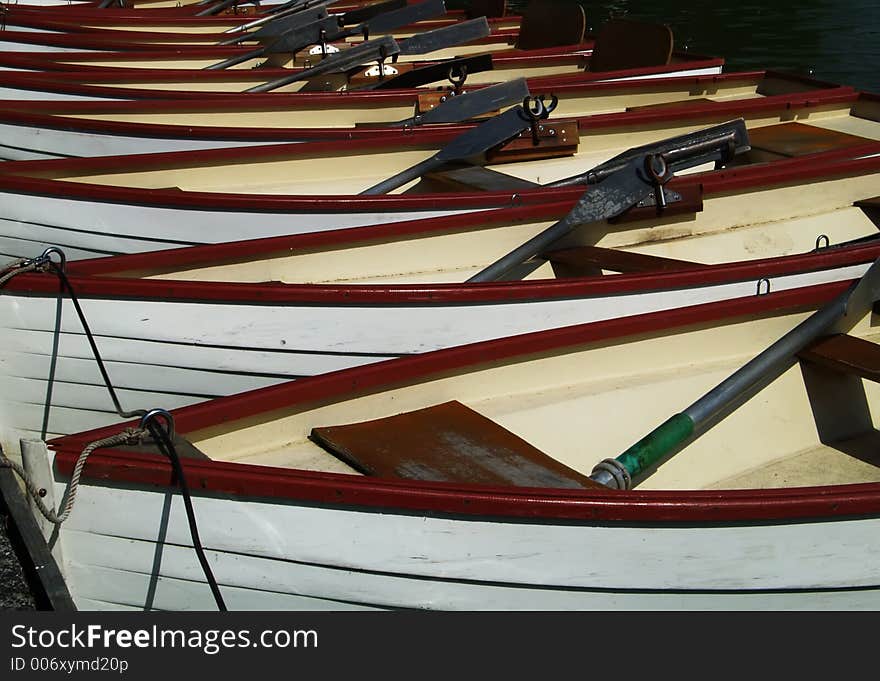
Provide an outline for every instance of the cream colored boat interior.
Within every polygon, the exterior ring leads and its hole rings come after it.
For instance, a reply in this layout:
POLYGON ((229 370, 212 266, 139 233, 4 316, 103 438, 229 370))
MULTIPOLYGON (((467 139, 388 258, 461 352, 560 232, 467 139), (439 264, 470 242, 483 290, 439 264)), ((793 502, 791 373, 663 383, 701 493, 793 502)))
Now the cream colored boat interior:
MULTIPOLYGON (((552 458, 585 475, 602 459, 616 457, 673 414, 681 411, 809 315, 805 312, 698 325, 679 331, 570 347, 526 359, 498 361, 382 392, 357 396, 300 411, 286 409, 185 434, 192 443, 212 459, 278 467, 350 473, 355 471, 308 439, 313 428, 379 419, 456 400, 518 436, 552 458)), ((880 398, 878 384, 812 364, 795 365, 733 413, 677 453, 636 486, 640 489, 718 489, 791 487, 880 481, 880 434, 875 427, 880 398)), ((865 317, 850 334, 873 343, 880 341, 876 316, 865 317)))
MULTIPOLYGON (((86 59, 78 58, 66 58, 63 53, 58 53, 52 60, 65 64, 89 67, 99 67, 153 69, 201 69, 221 61, 232 55, 207 57, 192 55, 178 54, 173 57, 137 60, 119 59, 114 56, 102 59, 99 53, 86 59)), ((512 49, 511 41, 506 36, 498 36, 496 40, 455 46, 420 55, 400 55, 399 62, 405 63, 444 59, 488 53, 507 51, 512 49)), ((309 56, 309 48, 297 54, 295 58, 290 55, 273 55, 270 60, 273 67, 300 67, 317 64, 320 60, 320 53, 309 56)), ((256 68, 266 63, 266 57, 257 57, 228 68, 248 70, 256 68)), ((155 42, 161 43, 194 45, 205 49, 218 46, 214 43, 207 43, 203 40, 172 40, 155 42)), ((241 45, 252 50, 258 49, 259 45, 252 41, 246 41, 241 45)), ((348 45, 359 44, 363 40, 352 39, 345 41, 348 45)), ((406 35, 394 33, 394 37, 403 39, 406 35)))
MULTIPOLYGON (((591 276, 650 271, 751 260, 806 253, 827 241, 831 245, 877 236, 879 219, 874 210, 866 211, 852 204, 869 196, 854 197, 854 192, 877 191, 880 173, 858 178, 849 178, 772 190, 747 192, 704 198, 703 211, 613 224, 606 221, 584 225, 546 251, 537 268, 524 278, 530 280, 591 276), (793 206, 793 199, 808 192, 817 200, 793 206), (758 215, 756 206, 774 208, 758 215), (564 254, 573 254, 573 262, 565 259, 564 254)), ((555 220, 528 222, 504 222, 483 228, 477 218, 461 228, 447 233, 386 240, 378 243, 346 243, 303 251, 275 253, 216 263, 111 273, 116 276, 203 281, 355 284, 417 284, 462 282, 551 225, 555 220)))
MULTIPOLYGON (((414 106, 389 105, 355 106, 347 104, 344 98, 330 108, 324 104, 310 108, 307 101, 290 109, 269 111, 264 108, 243 106, 239 111, 186 111, 183 103, 175 110, 159 110, 154 106, 146 105, 136 110, 128 108, 123 112, 115 112, 110 107, 106 113, 92 110, 83 114, 64 111, 64 103, 40 103, 38 111, 66 117, 144 123, 211 126, 295 128, 300 127, 351 127, 359 123, 375 123, 401 120, 417 113, 414 106)), ((760 79, 748 78, 696 86, 692 83, 682 84, 645 81, 636 88, 622 86, 610 90, 585 87, 576 92, 561 92, 554 118, 576 117, 606 113, 616 113, 672 103, 702 103, 742 101, 812 89, 798 83, 778 78, 767 77, 760 79)))
MULTIPOLYGON (((353 144, 344 152, 327 156, 321 151, 295 150, 287 156, 268 156, 258 150, 251 159, 240 152, 223 165, 200 154, 179 154, 171 156, 167 164, 155 169, 143 170, 119 168, 116 172, 92 174, 60 169, 51 161, 27 174, 79 182, 154 189, 169 188, 191 191, 297 195, 347 195, 356 194, 433 156, 437 149, 417 149, 367 152, 353 144)), ((725 120, 682 121, 668 120, 665 125, 590 129, 579 130, 577 152, 553 158, 490 164, 486 167, 525 181, 542 184, 580 174, 630 148, 698 130, 725 120)), ((829 105, 802 110, 790 109, 782 114, 751 116, 745 120, 752 131, 767 127, 761 134, 773 138, 769 127, 797 121, 808 136, 817 138, 816 143, 789 150, 756 152, 748 158, 752 161, 763 161, 841 145, 846 146, 880 140, 880 107, 873 103, 859 103, 853 107, 848 104, 829 105), (827 131, 842 133, 823 142, 827 131)), ((531 153, 551 156, 556 145, 571 148, 574 141, 559 134, 550 145, 531 153)), ((396 192, 414 191, 415 180, 396 192)), ((81 166, 89 167, 87 158, 81 166)))

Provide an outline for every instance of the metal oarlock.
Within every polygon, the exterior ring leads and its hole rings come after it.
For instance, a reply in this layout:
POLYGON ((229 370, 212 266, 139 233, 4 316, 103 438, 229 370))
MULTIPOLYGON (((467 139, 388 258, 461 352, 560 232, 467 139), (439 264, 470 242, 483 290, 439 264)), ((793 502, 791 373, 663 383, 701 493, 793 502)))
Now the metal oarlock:
POLYGON ((173 417, 167 410, 159 408, 155 408, 147 411, 143 415, 139 423, 139 429, 146 430, 149 421, 157 421, 157 417, 162 419, 165 423, 164 428, 169 440, 173 440, 175 432, 175 426, 173 417))
POLYGON ((540 121, 545 120, 554 111, 558 104, 558 97, 551 94, 551 101, 549 105, 546 102, 546 95, 532 96, 528 96, 523 99, 522 106, 529 120, 533 145, 537 147, 540 143, 539 134, 541 130, 540 121))
POLYGON ((664 185, 669 181, 673 175, 670 171, 668 164, 662 154, 648 154, 645 158, 645 171, 654 188, 654 195, 655 203, 658 214, 662 212, 667 206, 667 201, 664 189, 664 185))
MULTIPOLYGON (((450 67, 448 74, 448 79, 453 88, 450 96, 457 96, 462 93, 462 89, 467 79, 468 71, 466 64, 460 64, 450 67)), ((444 101, 442 97, 440 101, 444 101)))

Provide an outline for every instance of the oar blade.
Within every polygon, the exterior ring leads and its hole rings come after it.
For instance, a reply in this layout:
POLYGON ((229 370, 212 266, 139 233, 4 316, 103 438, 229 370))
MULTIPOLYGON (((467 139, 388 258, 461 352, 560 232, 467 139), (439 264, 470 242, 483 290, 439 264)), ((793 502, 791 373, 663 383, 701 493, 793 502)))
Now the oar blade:
POLYGON ((438 50, 470 42, 489 36, 491 32, 487 19, 483 17, 474 19, 435 29, 417 34, 400 42, 401 55, 422 55, 438 50))
POLYGON ((380 14, 364 22, 371 35, 383 33, 411 24, 445 15, 447 11, 444 0, 426 0, 423 2, 380 14))
POLYGON ((521 106, 510 109, 484 122, 472 129, 460 135, 438 152, 437 159, 444 163, 471 160, 484 154, 491 148, 511 139, 530 126, 529 122, 521 106))
POLYGON ((433 124, 462 122, 490 112, 518 104, 530 95, 526 78, 521 78, 472 91, 450 98, 433 109, 400 123, 402 124, 433 124))
POLYGON ((429 172, 447 164, 457 162, 475 162, 489 149, 514 137, 530 126, 522 106, 517 106, 490 119, 457 137, 445 147, 429 158, 365 190, 360 194, 367 195, 385 194, 429 172))
POLYGON ((384 13, 404 8, 408 6, 407 0, 385 0, 385 2, 375 3, 358 8, 350 10, 341 15, 340 18, 343 25, 351 25, 360 24, 384 13))

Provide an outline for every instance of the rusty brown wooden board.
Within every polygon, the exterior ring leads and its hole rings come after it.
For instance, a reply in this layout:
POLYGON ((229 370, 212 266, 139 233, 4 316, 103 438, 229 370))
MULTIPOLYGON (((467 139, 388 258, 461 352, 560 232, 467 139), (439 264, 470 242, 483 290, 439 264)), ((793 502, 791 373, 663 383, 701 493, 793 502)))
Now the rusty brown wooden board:
POLYGON ((524 9, 520 22, 519 35, 514 48, 522 50, 531 50, 578 44, 582 42, 586 28, 586 18, 584 9, 578 4, 561 3, 556 0, 534 0, 524 9))
POLYGON ((567 276, 576 276, 575 271, 579 270, 593 271, 596 267, 623 273, 674 270, 689 268, 707 267, 703 264, 614 249, 591 246, 583 246, 557 250, 548 252, 544 257, 552 263, 565 265, 568 270, 573 272, 567 276))
POLYGON ((363 474, 379 477, 510 486, 565 488, 605 488, 599 484, 548 456, 515 434, 457 401, 451 401, 427 408, 361 423, 313 428, 310 438, 363 474))
POLYGON ((488 163, 502 163, 546 159, 574 155, 577 151, 579 143, 579 130, 577 121, 558 121, 553 123, 545 122, 541 123, 537 136, 539 144, 534 144, 534 140, 531 130, 526 130, 517 137, 493 148, 487 152, 486 159, 488 163))
POLYGON ((872 342, 845 334, 838 334, 823 338, 814 343, 799 354, 799 358, 839 372, 853 374, 875 382, 880 382, 880 346, 872 342))
POLYGON ((670 63, 674 45, 672 30, 667 25, 625 20, 609 20, 600 30, 596 37, 594 47, 588 68, 592 72, 613 71, 666 65, 670 63))
POLYGON ((485 16, 488 18, 498 18, 506 16, 507 12, 506 0, 469 0, 464 10, 469 19, 485 16))
POLYGON ((792 157, 861 145, 872 142, 868 138, 835 131, 797 122, 790 122, 784 124, 761 127, 749 130, 749 143, 752 148, 792 157))

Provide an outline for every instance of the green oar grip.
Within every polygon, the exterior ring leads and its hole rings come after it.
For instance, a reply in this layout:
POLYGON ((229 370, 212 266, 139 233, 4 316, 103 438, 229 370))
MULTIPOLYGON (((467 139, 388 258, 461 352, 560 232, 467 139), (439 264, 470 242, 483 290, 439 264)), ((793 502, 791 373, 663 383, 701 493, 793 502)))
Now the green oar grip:
POLYGON ((690 437, 694 431, 694 424, 691 418, 682 412, 670 418, 615 459, 626 468, 632 478, 649 468, 667 455, 670 451, 690 437))

